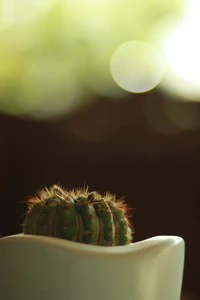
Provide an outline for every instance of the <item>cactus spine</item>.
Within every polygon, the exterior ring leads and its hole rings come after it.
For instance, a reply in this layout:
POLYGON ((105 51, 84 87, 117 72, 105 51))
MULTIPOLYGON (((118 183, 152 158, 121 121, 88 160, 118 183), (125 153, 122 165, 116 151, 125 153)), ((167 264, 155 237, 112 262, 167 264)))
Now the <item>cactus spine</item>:
POLYGON ((132 240, 133 230, 129 220, 129 209, 122 199, 116 200, 115 196, 108 193, 104 196, 102 196, 96 192, 89 192, 87 188, 73 190, 69 192, 57 185, 53 185, 50 189, 45 188, 45 189, 39 191, 38 196, 28 199, 27 202, 28 208, 23 226, 23 230, 24 234, 41 235, 50 236, 78 242, 88 244, 107 246, 113 246, 130 244, 132 240))

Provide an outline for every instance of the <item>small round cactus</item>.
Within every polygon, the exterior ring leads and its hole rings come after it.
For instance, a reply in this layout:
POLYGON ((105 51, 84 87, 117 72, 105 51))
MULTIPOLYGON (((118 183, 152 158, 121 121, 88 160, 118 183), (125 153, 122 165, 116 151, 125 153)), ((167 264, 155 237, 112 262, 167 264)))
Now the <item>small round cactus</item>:
POLYGON ((45 188, 39 191, 38 196, 28 199, 27 202, 28 208, 23 226, 23 230, 24 234, 39 235, 50 236, 87 244, 106 246, 111 246, 126 245, 131 243, 134 230, 129 220, 129 214, 130 208, 128 208, 123 199, 116 200, 116 196, 109 193, 107 193, 103 197, 97 192, 89 192, 88 188, 76 189, 69 191, 66 190, 57 185, 53 185, 50 189, 45 188))

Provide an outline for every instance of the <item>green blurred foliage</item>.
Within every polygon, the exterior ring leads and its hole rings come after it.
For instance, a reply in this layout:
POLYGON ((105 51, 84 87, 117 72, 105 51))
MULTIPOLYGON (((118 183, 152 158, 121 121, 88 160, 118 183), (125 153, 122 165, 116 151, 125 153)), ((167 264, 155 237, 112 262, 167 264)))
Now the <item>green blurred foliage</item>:
POLYGON ((170 0, 166 1, 150 0, 145 1, 135 0, 118 0, 114 1, 86 0, 79 1, 63 0, 53 0, 49 2, 42 0, 29 1, 29 5, 22 0, 9 1, 11 0, 0 0, 0 108, 2 112, 16 115, 21 114, 31 114, 35 117, 50 117, 72 111, 85 102, 92 101, 94 94, 102 94, 111 97, 119 96, 124 94, 113 80, 109 67, 112 53, 123 43, 133 39, 148 40, 149 36, 161 19, 170 16, 177 19, 181 14, 184 3, 180 0, 170 0))

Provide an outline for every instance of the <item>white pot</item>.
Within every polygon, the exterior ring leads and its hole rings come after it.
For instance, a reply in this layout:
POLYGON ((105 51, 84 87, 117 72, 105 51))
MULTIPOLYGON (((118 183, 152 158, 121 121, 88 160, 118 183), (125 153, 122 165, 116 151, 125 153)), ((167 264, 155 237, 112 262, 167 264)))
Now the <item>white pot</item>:
POLYGON ((130 245, 110 247, 87 245, 51 237, 27 235, 21 234, 0 238, 0 299, 5 300, 179 300, 181 291, 184 261, 184 242, 182 238, 174 236, 158 236, 139 242, 134 243, 130 245))

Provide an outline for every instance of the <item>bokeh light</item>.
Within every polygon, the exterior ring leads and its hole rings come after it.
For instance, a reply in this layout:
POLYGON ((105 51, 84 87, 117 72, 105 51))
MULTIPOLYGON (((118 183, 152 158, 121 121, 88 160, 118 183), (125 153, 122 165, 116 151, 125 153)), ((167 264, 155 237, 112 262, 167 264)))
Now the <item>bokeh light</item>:
POLYGON ((71 112, 76 106, 80 100, 81 95, 76 83, 75 79, 73 76, 73 69, 65 67, 64 61, 56 59, 46 57, 46 59, 39 60, 32 64, 27 70, 24 75, 21 82, 21 89, 20 98, 18 98, 18 102, 20 102, 23 107, 27 103, 35 103, 35 105, 32 109, 28 114, 39 118, 46 118, 64 114, 66 111, 71 112))
POLYGON ((106 26, 114 21, 118 17, 121 12, 121 11, 123 4, 123 0, 67 0, 67 5, 72 17, 73 18, 77 21, 83 26, 86 26, 87 30, 90 30, 90 26, 95 27, 101 27, 106 25, 106 26))
POLYGON ((184 101, 200 101, 200 57, 199 59, 200 47, 199 34, 200 20, 199 16, 200 8, 200 2, 197 0, 187 0, 183 2, 185 4, 183 16, 178 22, 171 22, 170 18, 167 22, 162 22, 156 31, 154 40, 163 52, 166 59, 166 64, 167 66, 165 75, 160 86, 164 91, 178 97, 184 101))
POLYGON ((146 92, 152 89, 159 84, 164 74, 165 68, 165 64, 164 59, 160 52, 152 45, 144 41, 129 41, 118 48, 114 53, 111 60, 111 72, 115 81, 124 89, 130 92, 137 93, 141 93, 146 92))
MULTIPOLYGON (((160 19, 172 13, 178 16, 182 5, 182 0, 170 0, 161 4, 158 0, 141 1, 137 0, 52 0, 0 0, 0 112, 16 115, 27 115, 41 118, 45 118, 67 114, 81 106, 87 104, 92 99, 96 99, 95 95, 102 95, 114 99, 119 99, 131 91, 120 87, 113 77, 110 68, 111 59, 115 57, 121 46, 132 41, 139 41, 152 49, 153 45, 147 43, 149 35, 160 19)), ((144 92, 155 87, 160 79, 158 75, 158 67, 160 58, 153 56, 155 69, 149 59, 145 69, 143 64, 140 68, 140 74, 143 81, 139 86, 136 82, 136 92, 144 92)), ((156 50, 159 56, 160 52, 156 50)))
POLYGON ((167 115, 166 112, 164 105, 164 99, 160 99, 157 97, 149 95, 146 98, 143 105, 144 112, 144 116, 149 128, 150 128, 157 133, 165 135, 175 135, 180 134, 183 130, 183 128, 182 128, 167 115))
POLYGON ((200 111, 200 107, 198 103, 192 102, 182 102, 174 101, 171 99, 165 99, 163 102, 163 107, 166 115, 169 121, 173 123, 175 125, 185 130, 196 130, 200 129, 200 117, 199 119, 200 111))
POLYGON ((4 29, 12 25, 22 24, 22 23, 27 25, 33 22, 38 18, 42 17, 51 7, 52 5, 55 1, 53 0, 28 1, 26 0, 0 0, 0 30, 4 29))

